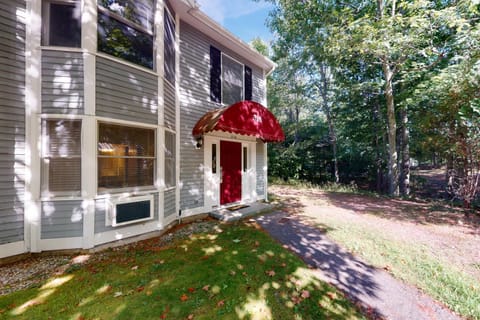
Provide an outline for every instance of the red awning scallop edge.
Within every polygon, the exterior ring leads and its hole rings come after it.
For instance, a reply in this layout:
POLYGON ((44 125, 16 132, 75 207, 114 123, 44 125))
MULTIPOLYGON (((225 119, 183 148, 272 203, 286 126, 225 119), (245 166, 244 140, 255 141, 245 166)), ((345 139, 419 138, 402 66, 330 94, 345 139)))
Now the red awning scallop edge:
POLYGON ((245 100, 224 108, 213 110, 208 112, 197 122, 192 131, 193 136, 197 138, 211 131, 221 131, 243 135, 254 136, 266 142, 280 142, 285 140, 285 135, 278 121, 272 113, 266 108, 257 102, 245 100))

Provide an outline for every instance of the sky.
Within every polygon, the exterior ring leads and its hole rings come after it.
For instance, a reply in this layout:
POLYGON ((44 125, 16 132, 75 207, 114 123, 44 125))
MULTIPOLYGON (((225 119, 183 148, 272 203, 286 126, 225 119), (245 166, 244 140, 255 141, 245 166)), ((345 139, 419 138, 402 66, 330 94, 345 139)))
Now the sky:
POLYGON ((248 43, 257 36, 268 42, 274 38, 266 25, 266 19, 270 10, 272 9, 272 4, 262 1, 254 2, 251 0, 196 0, 200 5, 200 9, 224 27, 243 40, 248 43))

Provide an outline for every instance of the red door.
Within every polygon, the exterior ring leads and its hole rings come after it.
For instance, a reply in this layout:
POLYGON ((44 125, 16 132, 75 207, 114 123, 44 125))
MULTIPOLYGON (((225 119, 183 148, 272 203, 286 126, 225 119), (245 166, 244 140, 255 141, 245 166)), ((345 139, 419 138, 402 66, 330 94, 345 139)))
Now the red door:
POLYGON ((237 202, 241 200, 242 181, 241 172, 242 143, 226 141, 220 141, 220 166, 222 170, 222 178, 220 186, 220 204, 222 205, 237 202))

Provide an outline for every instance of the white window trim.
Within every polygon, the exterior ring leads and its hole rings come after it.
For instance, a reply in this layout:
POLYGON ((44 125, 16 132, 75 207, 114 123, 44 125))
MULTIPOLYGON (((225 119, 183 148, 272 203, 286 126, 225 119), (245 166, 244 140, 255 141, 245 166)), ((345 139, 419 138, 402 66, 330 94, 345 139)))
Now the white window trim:
POLYGON ((221 52, 221 77, 220 75, 221 83, 221 94, 220 92, 221 98, 221 104, 224 106, 229 106, 224 103, 223 90, 224 83, 223 74, 224 70, 223 63, 223 57, 225 56, 229 59, 237 63, 242 66, 242 77, 241 75, 242 85, 241 99, 240 101, 244 100, 245 90, 245 64, 244 64, 238 60, 227 54, 225 54, 222 50, 221 52))
MULTIPOLYGON (((157 141, 158 137, 157 132, 159 130, 158 126, 127 121, 121 120, 113 120, 109 118, 101 118, 97 117, 96 128, 96 139, 95 143, 96 145, 95 160, 97 164, 96 177, 96 190, 97 196, 108 194, 113 194, 130 192, 141 191, 153 190, 157 190, 156 182, 157 180, 157 165, 158 158, 157 141), (155 148, 154 152, 155 156, 153 157, 140 157, 143 158, 154 159, 153 180, 153 184, 146 186, 141 186, 118 188, 101 188, 98 186, 99 182, 98 175, 98 160, 100 156, 98 152, 99 130, 100 123, 144 129, 154 130, 154 148, 155 148)), ((139 158, 137 157, 126 157, 129 158, 139 158)))
POLYGON ((106 226, 118 227, 141 222, 148 221, 154 219, 154 194, 149 195, 123 198, 107 199, 107 211, 105 216, 106 220, 106 226), (117 216, 116 207, 119 204, 142 202, 144 201, 150 201, 150 212, 149 217, 140 219, 133 220, 125 222, 119 223, 116 222, 116 214, 117 216))

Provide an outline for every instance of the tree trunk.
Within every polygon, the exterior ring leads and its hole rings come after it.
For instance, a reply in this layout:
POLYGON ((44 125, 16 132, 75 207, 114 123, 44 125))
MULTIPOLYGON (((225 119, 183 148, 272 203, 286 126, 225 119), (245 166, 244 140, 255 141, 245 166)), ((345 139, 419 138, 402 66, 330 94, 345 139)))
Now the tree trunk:
POLYGON ((340 179, 339 178, 338 164, 337 155, 337 140, 335 128, 332 116, 328 98, 328 85, 329 87, 327 76, 327 65, 321 64, 320 68, 321 84, 319 88, 321 92, 322 100, 322 107, 326 115, 329 131, 329 137, 332 144, 333 159, 334 167, 334 173, 335 183, 339 183, 340 179))
POLYGON ((408 115, 406 107, 401 108, 401 120, 402 124, 401 137, 401 146, 402 154, 401 169, 400 192, 403 196, 409 196, 410 192, 410 165, 409 142, 408 115))
POLYGON ((388 136, 388 149, 389 153, 388 162, 388 171, 389 193, 392 196, 399 196, 398 175, 398 157, 396 145, 396 132, 397 130, 396 119, 393 90, 393 73, 386 57, 383 58, 382 65, 385 81, 385 95, 387 103, 387 114, 388 136))
POLYGON ((383 176, 382 159, 380 150, 381 146, 380 142, 381 138, 379 135, 381 131, 382 132, 380 124, 380 106, 378 102, 373 103, 373 119, 375 135, 375 148, 376 152, 375 155, 376 177, 376 190, 378 193, 382 193, 383 183, 383 176))

